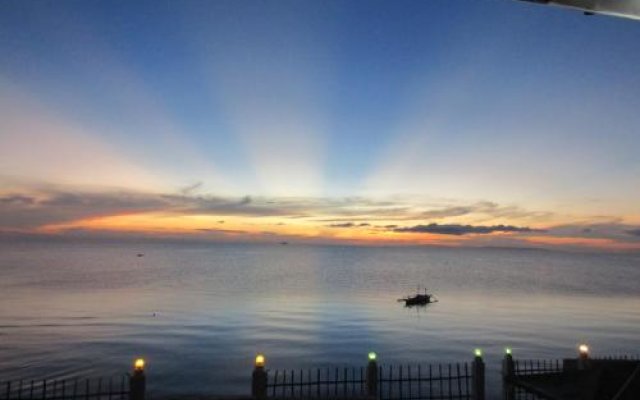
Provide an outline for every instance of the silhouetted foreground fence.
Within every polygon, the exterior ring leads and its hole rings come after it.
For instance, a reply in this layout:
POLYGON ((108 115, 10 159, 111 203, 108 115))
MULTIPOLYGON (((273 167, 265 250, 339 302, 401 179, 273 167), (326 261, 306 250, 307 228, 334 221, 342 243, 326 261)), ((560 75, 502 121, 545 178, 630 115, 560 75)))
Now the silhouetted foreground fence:
POLYGON ((53 379, 8 381, 0 384, 0 400, 145 400, 146 382, 144 371, 144 359, 135 360, 133 373, 114 377, 91 379, 53 379))
POLYGON ((640 359, 626 356, 617 357, 589 358, 589 348, 585 345, 581 345, 578 358, 558 360, 514 360, 509 351, 505 356, 502 367, 503 383, 503 400, 528 400, 595 399, 618 400, 640 400, 640 359))
POLYGON ((460 399, 472 399, 472 368, 468 363, 447 364, 407 366, 384 366, 374 367, 377 374, 372 380, 367 372, 370 367, 352 368, 317 369, 304 371, 284 370, 275 370, 267 380, 265 397, 283 399, 362 398, 376 398, 382 400, 460 399))
POLYGON ((267 371, 264 366, 264 357, 260 354, 256 359, 256 363, 252 378, 252 395, 259 399, 279 399, 364 398, 384 400, 472 400, 484 400, 484 372, 485 366, 479 349, 472 363, 466 363, 406 366, 378 366, 375 353, 370 353, 368 366, 359 368, 337 368, 333 369, 283 370, 267 371))
POLYGON ((127 375, 113 377, 93 379, 67 379, 31 380, 27 381, 23 380, 4 383, 0 397, 3 400, 7 399, 32 400, 119 400, 129 399, 130 389, 127 375))
MULTIPOLYGON (((468 363, 414 365, 378 365, 376 353, 369 353, 369 360, 366 366, 351 368, 322 368, 302 370, 279 369, 271 371, 265 368, 265 357, 261 355, 256 356, 251 385, 251 398, 256 400, 305 399, 418 400, 485 400, 485 366, 480 349, 476 349, 474 359, 468 363)), ((581 345, 578 357, 564 360, 515 360, 508 348, 502 363, 503 400, 536 400, 585 399, 640 400, 640 359, 627 357, 590 359, 587 345, 581 345)), ((143 359, 137 359, 131 374, 108 378, 92 379, 70 379, 20 380, 0 383, 0 400, 146 400, 146 379, 143 359)))

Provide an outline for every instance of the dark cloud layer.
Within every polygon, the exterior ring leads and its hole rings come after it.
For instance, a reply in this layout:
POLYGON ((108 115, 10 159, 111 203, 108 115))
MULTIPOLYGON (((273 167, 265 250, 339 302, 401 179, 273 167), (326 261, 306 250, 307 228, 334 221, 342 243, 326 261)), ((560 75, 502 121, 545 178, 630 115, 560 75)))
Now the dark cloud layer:
POLYGON ((520 227, 508 225, 501 225, 487 226, 477 225, 441 224, 432 223, 427 225, 417 225, 409 227, 401 227, 392 229, 395 232, 428 233, 447 235, 483 234, 487 234, 495 232, 531 232, 536 230, 526 227, 520 227))
POLYGON ((11 196, 0 197, 0 204, 7 205, 30 205, 34 203, 35 199, 31 197, 22 195, 9 195, 11 196))
POLYGON ((20 194, 12 194, 0 198, 0 228, 11 228, 24 229, 97 217, 149 212, 161 212, 181 214, 226 215, 233 216, 282 216, 295 211, 296 207, 255 202, 251 197, 247 196, 239 199, 210 196, 201 196, 178 194, 165 194, 122 192, 97 193, 52 191, 30 195, 20 194))
POLYGON ((245 234, 249 233, 249 232, 242 230, 219 229, 211 228, 198 228, 200 229, 196 229, 196 231, 208 233, 212 233, 217 234, 217 233, 224 234, 235 234, 233 235, 241 234, 245 234))
POLYGON ((368 227, 372 225, 368 223, 358 223, 348 222, 346 223, 340 223, 327 225, 327 227, 334 228, 344 228, 363 227, 368 227))
POLYGON ((626 233, 633 236, 640 237, 640 228, 636 229, 627 230, 626 233))
POLYGON ((328 227, 333 228, 351 228, 356 226, 357 225, 351 222, 347 222, 349 223, 340 223, 327 225, 328 227))

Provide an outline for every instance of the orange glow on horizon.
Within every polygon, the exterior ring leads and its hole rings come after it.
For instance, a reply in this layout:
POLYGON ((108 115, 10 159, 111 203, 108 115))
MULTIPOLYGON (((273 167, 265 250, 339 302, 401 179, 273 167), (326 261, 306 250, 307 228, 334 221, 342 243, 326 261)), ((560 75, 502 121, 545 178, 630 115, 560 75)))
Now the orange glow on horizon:
MULTIPOLYGON (((69 230, 84 230, 97 233, 104 232, 115 234, 137 234, 157 238, 176 236, 183 236, 203 240, 241 240, 265 242, 284 241, 291 241, 381 246, 387 245, 396 246, 426 245, 451 247, 464 246, 471 247, 501 245, 500 240, 506 240, 507 246, 535 246, 592 248, 606 250, 640 250, 640 243, 628 242, 614 239, 552 236, 533 236, 521 235, 515 232, 496 232, 484 234, 449 235, 433 233, 398 232, 386 227, 386 221, 370 225, 366 224, 346 227, 333 227, 328 223, 304 218, 196 215, 184 215, 173 213, 152 212, 135 214, 115 215, 84 219, 66 223, 49 225, 39 228, 37 232, 47 234, 59 234, 69 230)), ((417 221, 407 221, 409 225, 417 221)))
POLYGON ((342 229, 331 228, 312 221, 270 218, 213 216, 209 215, 182 215, 159 213, 141 213, 137 214, 116 215, 85 219, 63 224, 48 225, 38 229, 40 233, 54 234, 74 229, 81 229, 90 231, 138 233, 156 237, 167 235, 191 235, 196 236, 216 235, 220 238, 238 238, 243 237, 248 239, 286 238, 313 239, 326 240, 357 244, 430 245, 455 246, 465 241, 462 237, 427 233, 418 234, 396 232, 379 228, 361 227, 342 229))

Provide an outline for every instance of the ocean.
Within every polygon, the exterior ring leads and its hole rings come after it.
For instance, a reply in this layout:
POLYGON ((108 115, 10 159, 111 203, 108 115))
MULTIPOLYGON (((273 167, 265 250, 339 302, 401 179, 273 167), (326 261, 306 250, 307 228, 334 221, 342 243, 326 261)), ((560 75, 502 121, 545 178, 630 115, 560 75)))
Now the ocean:
POLYGON ((594 355, 640 354, 640 254, 575 253, 534 249, 448 248, 418 247, 392 248, 263 244, 59 243, 1 243, 0 248, 0 379, 93 377, 122 374, 130 370, 135 357, 146 358, 149 390, 156 397, 177 394, 249 394, 253 359, 258 352, 265 353, 268 369, 366 365, 368 351, 376 351, 380 365, 472 361, 474 348, 483 349, 491 394, 499 384, 499 362, 506 346, 512 348, 515 358, 553 358, 574 357, 578 343, 588 343, 594 355), (418 287, 427 287, 440 301, 425 307, 406 308, 396 299, 415 292, 418 287))

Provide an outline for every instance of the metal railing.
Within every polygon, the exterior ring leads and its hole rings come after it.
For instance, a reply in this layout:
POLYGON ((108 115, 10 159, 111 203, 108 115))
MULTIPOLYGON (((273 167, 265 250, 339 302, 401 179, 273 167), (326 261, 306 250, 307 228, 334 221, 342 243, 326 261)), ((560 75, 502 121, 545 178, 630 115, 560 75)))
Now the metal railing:
POLYGON ((267 396, 274 398, 336 398, 341 397, 345 398, 366 397, 366 381, 364 368, 318 368, 298 371, 290 370, 281 370, 269 371, 270 377, 267 381, 267 396))
MULTIPOLYGON (((590 390, 598 392, 599 385, 607 386, 611 390, 620 398, 629 391, 633 390, 631 382, 640 376, 640 358, 632 356, 606 356, 592 359, 589 355, 588 347, 581 345, 578 357, 559 360, 514 360, 509 351, 505 356, 502 367, 504 400, 555 400, 563 398, 564 394, 572 392, 571 396, 580 396, 579 391, 580 387, 584 387, 586 380, 590 380, 595 376, 592 372, 597 370, 601 372, 605 370, 614 371, 612 375, 621 377, 621 379, 609 379, 596 382, 590 390), (633 370, 632 374, 625 378, 626 370, 633 370)), ((607 376, 600 372, 599 376, 607 376)))
POLYGON ((467 363, 420 365, 378 366, 375 357, 375 353, 371 353, 369 362, 366 367, 333 368, 298 370, 281 370, 267 371, 264 366, 264 357, 260 355, 252 376, 252 396, 261 399, 287 399, 310 398, 315 399, 364 398, 382 400, 484 400, 484 363, 480 355, 476 356, 472 363, 467 363))
POLYGON ((394 366, 378 366, 376 375, 377 388, 368 390, 366 367, 323 368, 300 370, 281 370, 269 371, 266 387, 266 395, 271 398, 285 398, 289 399, 300 398, 357 398, 374 397, 381 400, 387 400, 472 399, 472 379, 471 368, 468 363, 459 363, 455 364, 420 365, 394 366))
MULTIPOLYGON (((304 399, 423 400, 485 400, 485 366, 480 349, 476 349, 474 361, 460 363, 415 365, 378 365, 375 352, 369 353, 369 362, 363 367, 319 368, 302 370, 280 369, 271 371, 265 368, 265 357, 260 354, 256 357, 251 383, 251 396, 252 400, 304 399)), ((560 360, 515 360, 508 348, 502 364, 503 394, 504 400, 520 400, 559 399, 559 393, 580 389, 594 372, 606 372, 605 379, 599 382, 617 400, 625 398, 640 398, 640 358, 625 356, 590 358, 586 344, 577 357, 560 360)), ((145 400, 146 378, 144 371, 144 360, 137 359, 131 374, 91 379, 26 379, 0 382, 0 400, 145 400)))
POLYGON ((514 372, 516 376, 526 376, 544 374, 550 374, 562 372, 562 362, 558 359, 553 360, 514 360, 514 372))
POLYGON ((130 396, 129 376, 125 375, 105 378, 91 379, 57 379, 27 380, 9 381, 0 383, 0 400, 128 400, 130 396))
POLYGON ((378 375, 378 400, 429 400, 452 399, 472 399, 473 394, 472 385, 472 369, 468 363, 456 364, 419 365, 413 368, 400 366, 394 369, 392 365, 387 368, 380 367, 378 375))

